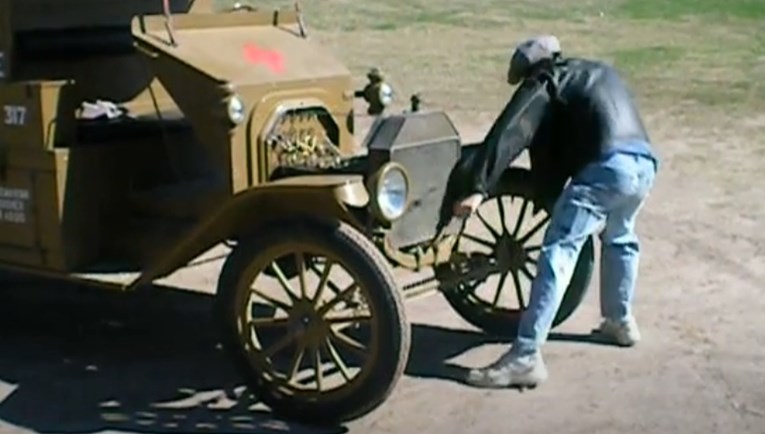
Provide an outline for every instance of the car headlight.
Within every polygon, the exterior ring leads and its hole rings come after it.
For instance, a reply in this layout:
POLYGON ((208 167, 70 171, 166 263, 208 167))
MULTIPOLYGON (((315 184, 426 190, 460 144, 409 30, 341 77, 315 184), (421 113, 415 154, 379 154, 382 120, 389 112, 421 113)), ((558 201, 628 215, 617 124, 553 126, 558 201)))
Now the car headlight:
POLYGON ((228 98, 227 107, 227 114, 230 121, 235 124, 238 124, 244 121, 246 115, 244 102, 237 95, 233 95, 228 98))
POLYGON ((394 97, 394 92, 392 87, 388 83, 382 82, 379 87, 379 94, 378 96, 380 101, 383 106, 387 106, 393 101, 394 97))
POLYGON ((390 222, 400 218, 406 211, 408 206, 409 190, 409 180, 405 169, 399 163, 388 163, 381 167, 372 180, 371 189, 374 199, 372 203, 374 211, 377 217, 390 222))

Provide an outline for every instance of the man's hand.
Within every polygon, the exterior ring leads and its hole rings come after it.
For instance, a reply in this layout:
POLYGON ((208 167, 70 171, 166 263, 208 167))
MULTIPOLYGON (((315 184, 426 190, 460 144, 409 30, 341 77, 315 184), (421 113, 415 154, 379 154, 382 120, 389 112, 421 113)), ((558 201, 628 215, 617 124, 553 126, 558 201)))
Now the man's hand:
POLYGON ((459 202, 455 203, 453 210, 453 213, 456 217, 463 218, 467 217, 473 214, 483 201, 484 197, 481 193, 476 193, 466 198, 459 202))

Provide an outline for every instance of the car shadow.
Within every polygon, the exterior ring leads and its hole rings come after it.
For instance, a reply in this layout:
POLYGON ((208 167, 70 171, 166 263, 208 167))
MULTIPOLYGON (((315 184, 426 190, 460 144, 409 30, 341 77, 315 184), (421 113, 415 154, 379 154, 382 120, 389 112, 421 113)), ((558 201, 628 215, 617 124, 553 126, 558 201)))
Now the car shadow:
POLYGON ((336 434, 348 432, 344 427, 316 428, 282 421, 272 416, 265 407, 237 399, 239 380, 216 343, 210 316, 211 296, 203 294, 168 289, 149 294, 112 292, 64 283, 24 278, 10 286, 4 279, 0 295, 0 423, 41 433, 92 433, 106 431, 126 431, 140 433, 265 433, 336 434))
MULTIPOLYGON (((113 430, 147 433, 273 433, 332 434, 348 432, 345 427, 317 428, 282 421, 272 416, 264 406, 238 399, 240 380, 217 345, 210 313, 212 296, 169 287, 149 293, 121 293, 38 279, 22 278, 3 282, 0 292, 0 423, 44 433, 90 433, 113 430)), ((462 382, 466 369, 447 361, 481 345, 509 342, 476 331, 412 324, 412 351, 405 375, 462 382)))

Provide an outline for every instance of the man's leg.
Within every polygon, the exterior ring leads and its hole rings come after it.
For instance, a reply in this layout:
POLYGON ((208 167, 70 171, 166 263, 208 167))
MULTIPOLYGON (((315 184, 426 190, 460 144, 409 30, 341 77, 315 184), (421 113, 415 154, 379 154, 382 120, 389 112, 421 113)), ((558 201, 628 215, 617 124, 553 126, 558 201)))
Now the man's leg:
POLYGON ((570 281, 583 245, 587 237, 598 231, 606 219, 607 208, 592 186, 581 184, 569 185, 554 208, 550 224, 547 229, 537 263, 537 274, 532 283, 529 303, 521 318, 518 334, 513 344, 515 355, 528 356, 535 354, 541 345, 546 341, 553 321, 570 281))
POLYGON ((604 319, 599 331, 610 339, 623 346, 632 346, 640 340, 640 334, 631 309, 638 273, 640 246, 635 227, 638 214, 653 184, 655 173, 653 163, 640 157, 633 157, 638 160, 635 162, 632 194, 609 213, 604 230, 601 234, 600 291, 600 299, 601 313, 604 319))
MULTIPOLYGON (((591 185, 574 181, 568 185, 555 205, 537 262, 537 274, 532 282, 531 295, 528 305, 522 316, 517 337, 511 349, 496 362, 484 368, 471 370, 467 379, 470 384, 482 387, 532 386, 545 380, 547 375, 539 350, 540 346, 546 341, 552 324, 572 275, 582 247, 588 236, 596 232, 606 219, 608 197, 603 197, 602 190, 591 185)), ((599 171, 598 165, 593 165, 584 170, 599 171)))

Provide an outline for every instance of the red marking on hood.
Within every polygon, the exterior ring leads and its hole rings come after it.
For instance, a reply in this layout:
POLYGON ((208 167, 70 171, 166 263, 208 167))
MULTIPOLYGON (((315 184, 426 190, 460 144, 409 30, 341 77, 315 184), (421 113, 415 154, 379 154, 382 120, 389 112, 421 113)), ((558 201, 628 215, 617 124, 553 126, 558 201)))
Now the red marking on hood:
POLYGON ((270 68, 273 73, 280 73, 284 72, 284 60, 282 55, 279 51, 266 49, 263 49, 252 43, 247 43, 243 48, 245 60, 253 64, 262 64, 270 68))

